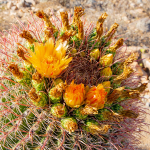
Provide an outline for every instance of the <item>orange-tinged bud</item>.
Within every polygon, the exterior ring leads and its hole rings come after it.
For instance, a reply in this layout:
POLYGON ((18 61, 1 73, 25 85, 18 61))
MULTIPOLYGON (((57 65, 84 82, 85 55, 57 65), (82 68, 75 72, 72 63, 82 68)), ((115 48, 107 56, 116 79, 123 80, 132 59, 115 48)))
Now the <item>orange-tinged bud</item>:
POLYGON ((102 84, 100 84, 96 87, 97 86, 92 86, 94 87, 90 88, 86 95, 86 99, 85 103, 90 106, 94 107, 98 109, 102 109, 104 107, 105 101, 105 100, 107 93, 104 88, 102 84))
POLYGON ((108 55, 103 55, 105 56, 101 57, 99 63, 100 61, 100 65, 105 66, 105 67, 111 65, 113 61, 113 54, 106 54, 108 55))
POLYGON ((83 103, 85 95, 85 89, 84 84, 74 84, 74 79, 69 86, 65 89, 65 92, 63 96, 65 102, 69 107, 76 108, 80 107, 83 103))
POLYGON ((107 92, 107 95, 110 91, 110 85, 111 85, 110 81, 106 81, 102 83, 103 87, 104 87, 106 92, 107 92))
POLYGON ((100 75, 103 76, 108 77, 112 75, 112 71, 110 67, 106 67, 108 68, 103 68, 105 69, 101 70, 100 75))

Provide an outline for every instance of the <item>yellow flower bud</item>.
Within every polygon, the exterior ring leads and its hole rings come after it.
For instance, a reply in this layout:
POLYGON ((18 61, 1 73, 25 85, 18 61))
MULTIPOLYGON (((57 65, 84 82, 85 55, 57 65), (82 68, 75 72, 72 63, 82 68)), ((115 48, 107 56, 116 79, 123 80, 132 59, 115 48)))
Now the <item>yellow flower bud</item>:
POLYGON ((77 52, 77 50, 75 48, 71 50, 72 55, 73 54, 76 54, 77 52))
POLYGON ((107 95, 110 91, 110 85, 111 85, 110 81, 106 81, 102 83, 103 87, 104 87, 106 92, 107 92, 107 95))
POLYGON ((111 65, 113 61, 113 54, 109 54, 105 55, 99 59, 101 60, 99 61, 100 65, 105 66, 105 67, 111 65))
POLYGON ((112 71, 110 67, 106 67, 108 68, 103 68, 105 69, 101 70, 100 75, 103 76, 108 77, 112 75, 112 71))
POLYGON ((99 49, 95 49, 90 52, 90 57, 95 60, 96 60, 100 57, 100 53, 99 49))

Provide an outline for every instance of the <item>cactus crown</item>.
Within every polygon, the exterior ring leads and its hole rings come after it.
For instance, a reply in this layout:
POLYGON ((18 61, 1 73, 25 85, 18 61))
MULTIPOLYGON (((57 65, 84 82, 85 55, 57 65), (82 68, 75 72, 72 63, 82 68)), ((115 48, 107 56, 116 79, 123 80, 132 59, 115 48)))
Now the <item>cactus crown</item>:
POLYGON ((134 53, 120 62, 115 61, 115 57, 120 48, 123 44, 123 39, 119 39, 115 44, 111 44, 114 35, 119 25, 114 23, 106 34, 103 28, 105 19, 107 18, 106 12, 99 18, 95 27, 91 24, 88 24, 81 19, 84 14, 84 10, 80 7, 75 7, 73 18, 68 18, 68 12, 61 12, 61 18, 60 22, 53 16, 50 17, 42 11, 38 11, 36 14, 38 18, 33 18, 33 23, 29 23, 27 28, 20 22, 23 30, 19 29, 14 25, 12 32, 7 38, 3 37, 1 39, 2 46, 5 59, 2 59, 3 65, 1 69, 2 74, 0 112, 0 148, 6 150, 11 149, 15 150, 20 149, 61 149, 117 149, 130 149, 136 143, 134 136, 127 133, 135 131, 137 126, 141 123, 138 115, 140 108, 133 104, 138 101, 139 95, 146 87, 146 83, 134 89, 127 86, 122 86, 122 81, 126 80, 134 70, 129 65, 138 58, 134 53))

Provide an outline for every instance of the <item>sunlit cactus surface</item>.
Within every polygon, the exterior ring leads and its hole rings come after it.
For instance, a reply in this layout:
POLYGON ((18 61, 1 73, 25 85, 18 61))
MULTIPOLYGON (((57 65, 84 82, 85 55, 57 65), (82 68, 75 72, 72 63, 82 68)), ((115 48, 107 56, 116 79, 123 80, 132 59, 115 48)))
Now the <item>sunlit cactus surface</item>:
POLYGON ((38 11, 34 17, 31 13, 31 19, 26 27, 21 21, 18 21, 20 25, 13 25, 9 31, 1 32, 0 43, 1 60, 0 81, 1 98, 0 103, 0 149, 3 150, 87 150, 129 150, 133 149, 139 141, 138 128, 143 125, 142 115, 145 111, 141 108, 140 93, 145 90, 146 84, 131 83, 132 87, 125 83, 128 78, 133 76, 134 70, 130 65, 139 58, 135 52, 127 56, 120 53, 121 48, 125 46, 123 38, 114 37, 119 25, 115 22, 107 32, 104 22, 107 17, 107 13, 103 13, 98 19, 97 24, 87 22, 84 16, 84 9, 80 7, 75 7, 73 17, 67 12, 60 12, 60 16, 48 15, 42 11, 38 11))

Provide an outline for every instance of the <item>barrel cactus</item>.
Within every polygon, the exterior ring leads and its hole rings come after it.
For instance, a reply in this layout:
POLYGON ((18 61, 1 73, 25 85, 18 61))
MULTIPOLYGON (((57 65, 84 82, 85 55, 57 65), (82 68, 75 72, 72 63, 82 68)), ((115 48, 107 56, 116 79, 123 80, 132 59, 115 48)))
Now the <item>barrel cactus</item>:
POLYGON ((75 7, 73 17, 69 17, 68 12, 61 12, 59 17, 53 15, 49 16, 42 11, 38 11, 34 17, 32 14, 32 21, 28 21, 27 27, 19 20, 20 26, 13 25, 11 30, 7 32, 7 37, 4 32, 0 40, 1 48, 1 84, 0 88, 1 92, 0 111, 0 148, 4 150, 37 150, 58 149, 75 150, 80 149, 84 150, 125 149, 134 149, 139 137, 137 128, 143 125, 140 115, 143 111, 140 105, 140 94, 146 88, 146 84, 142 84, 134 88, 127 85, 123 86, 122 82, 126 80, 134 72, 130 65, 131 63, 137 60, 137 54, 133 53, 127 57, 123 57, 121 61, 116 59, 123 44, 122 38, 113 43, 114 35, 119 25, 115 22, 107 33, 104 29, 104 22, 107 17, 107 13, 103 13, 99 18, 96 24, 86 22, 83 18, 84 13, 84 9, 80 7, 75 7))

